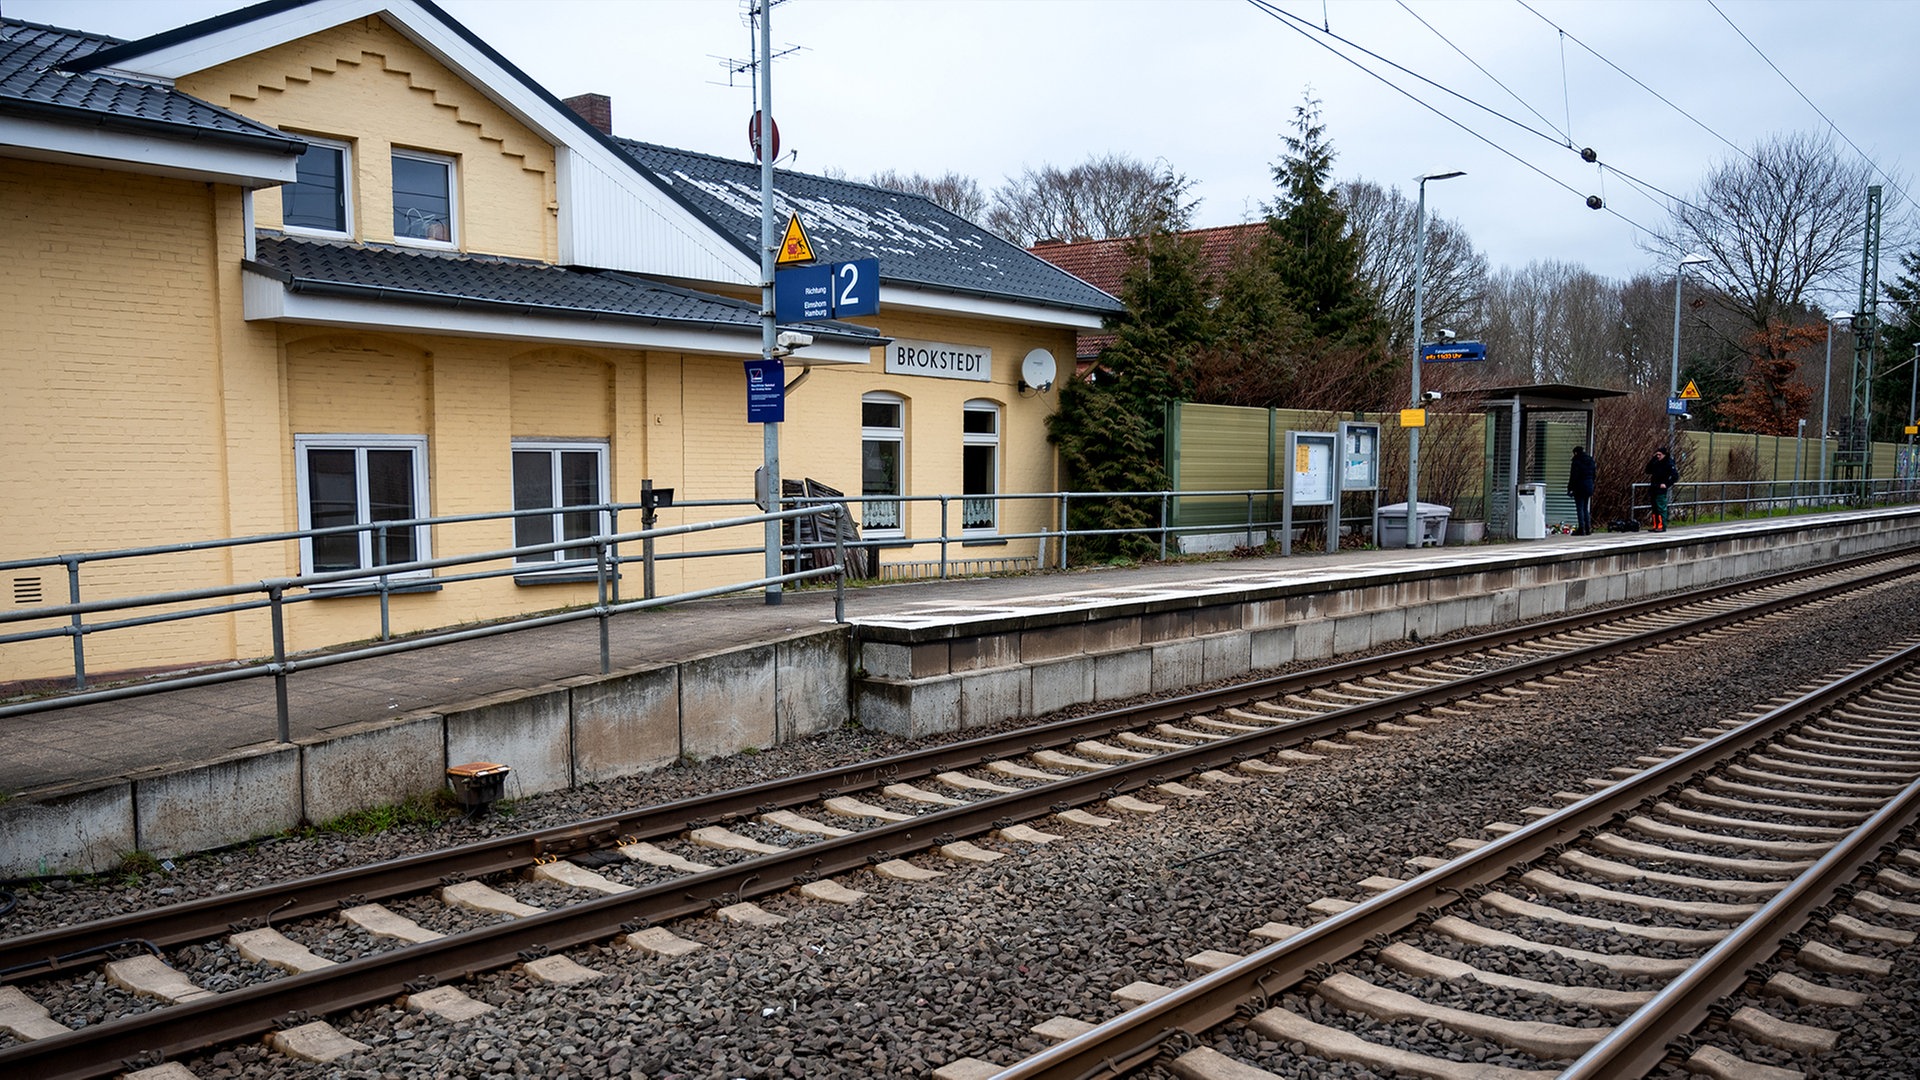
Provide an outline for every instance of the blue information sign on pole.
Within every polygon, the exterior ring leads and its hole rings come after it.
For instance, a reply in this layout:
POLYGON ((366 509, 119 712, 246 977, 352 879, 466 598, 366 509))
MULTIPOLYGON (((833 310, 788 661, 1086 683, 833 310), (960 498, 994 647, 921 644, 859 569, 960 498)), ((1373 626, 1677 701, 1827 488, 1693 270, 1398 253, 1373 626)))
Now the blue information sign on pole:
POLYGON ((832 296, 834 285, 829 266, 817 265, 777 270, 775 276, 775 309, 777 318, 784 321, 819 321, 833 318, 832 296))
POLYGON ((1669 397, 1667 401, 1667 414, 1671 416, 1681 416, 1686 415, 1688 411, 1686 401, 1679 397, 1669 397))
POLYGON ((756 359, 745 361, 747 384, 747 419, 749 423, 784 423, 784 366, 780 359, 756 359))
POLYGON ((779 269, 775 275, 775 309, 777 317, 784 321, 816 321, 877 314, 879 307, 879 259, 870 258, 844 262, 779 269))
POLYGON ((1461 362, 1484 361, 1486 357, 1486 348, 1483 343, 1475 341, 1452 342, 1423 344, 1421 348, 1421 359, 1427 362, 1461 362))

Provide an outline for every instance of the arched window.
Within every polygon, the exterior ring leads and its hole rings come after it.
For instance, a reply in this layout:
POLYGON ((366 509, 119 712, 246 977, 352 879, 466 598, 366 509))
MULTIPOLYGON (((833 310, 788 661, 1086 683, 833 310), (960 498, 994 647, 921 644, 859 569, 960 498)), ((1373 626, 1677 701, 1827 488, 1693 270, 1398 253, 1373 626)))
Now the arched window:
POLYGON ((997 530, 998 487, 1000 427, 1000 408, 995 402, 975 399, 963 405, 963 495, 961 528, 969 532, 991 532, 997 530))
POLYGON ((904 495, 904 399, 897 395, 877 392, 864 395, 862 399, 862 526, 871 534, 899 535, 903 525, 900 502, 878 497, 904 495))

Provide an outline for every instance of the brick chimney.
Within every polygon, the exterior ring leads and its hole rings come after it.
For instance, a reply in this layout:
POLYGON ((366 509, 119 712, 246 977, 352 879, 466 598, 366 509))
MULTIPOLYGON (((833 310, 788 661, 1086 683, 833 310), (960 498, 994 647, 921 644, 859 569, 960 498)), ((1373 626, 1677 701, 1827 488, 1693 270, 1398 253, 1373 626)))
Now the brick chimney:
POLYGON ((564 99, 563 103, 574 111, 591 125, 605 135, 612 136, 612 109, 610 97, 602 94, 588 93, 564 99))

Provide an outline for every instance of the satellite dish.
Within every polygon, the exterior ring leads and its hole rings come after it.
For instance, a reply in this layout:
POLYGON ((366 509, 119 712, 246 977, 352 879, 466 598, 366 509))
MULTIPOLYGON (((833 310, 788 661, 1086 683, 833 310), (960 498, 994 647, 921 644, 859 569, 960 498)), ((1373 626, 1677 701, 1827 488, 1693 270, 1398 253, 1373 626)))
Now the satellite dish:
POLYGON ((1028 353, 1023 360, 1021 367, 1021 383, 1023 388, 1029 388, 1039 392, 1045 392, 1051 388, 1056 376, 1056 363, 1052 354, 1044 348, 1036 348, 1028 353))

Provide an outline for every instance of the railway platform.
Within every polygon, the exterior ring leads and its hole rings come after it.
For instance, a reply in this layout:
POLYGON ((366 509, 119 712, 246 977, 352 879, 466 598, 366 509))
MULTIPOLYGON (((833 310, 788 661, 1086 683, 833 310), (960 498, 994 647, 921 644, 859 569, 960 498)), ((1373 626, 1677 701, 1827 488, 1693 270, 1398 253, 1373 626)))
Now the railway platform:
POLYGON ((267 679, 199 687, 0 720, 0 876, 110 867, 129 850, 168 854, 210 847, 389 802, 442 785, 448 766, 479 760, 511 765, 510 797, 640 774, 678 761, 773 745, 855 722, 913 737, 948 732, 1089 703, 1159 693, 1286 664, 1920 543, 1920 509, 1895 508, 1512 543, 1219 559, 993 578, 866 585, 846 591, 846 624, 835 624, 832 591, 789 591, 776 607, 757 594, 621 615, 609 621, 610 674, 601 674, 599 630, 590 620, 296 672, 288 679, 292 742, 277 742, 274 685, 267 679))

